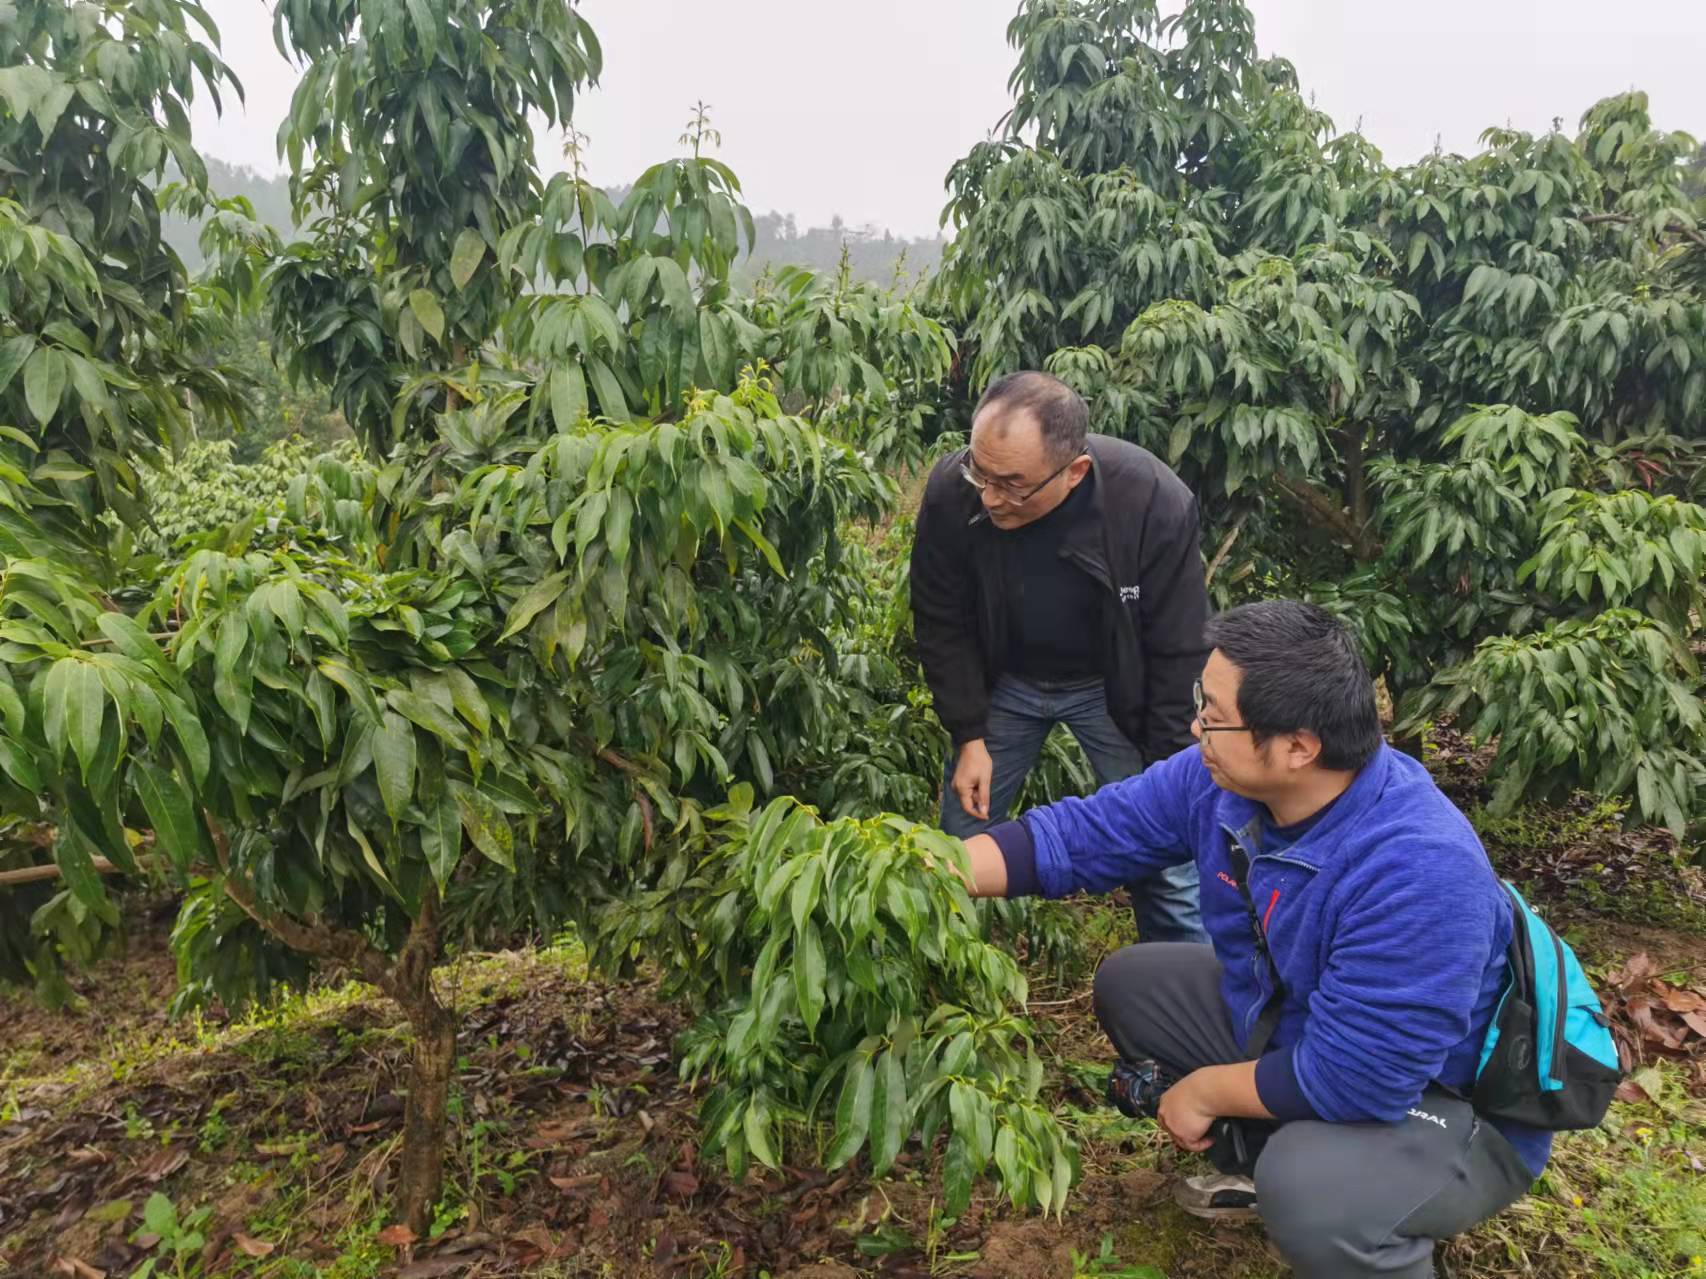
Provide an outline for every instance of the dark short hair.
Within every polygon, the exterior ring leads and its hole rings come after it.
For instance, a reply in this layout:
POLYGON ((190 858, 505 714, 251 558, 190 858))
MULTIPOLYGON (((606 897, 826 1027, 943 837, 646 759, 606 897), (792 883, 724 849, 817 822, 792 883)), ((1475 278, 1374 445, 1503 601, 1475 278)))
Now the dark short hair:
POLYGON ((1005 411, 1022 410, 1033 415, 1038 422, 1045 451, 1052 461, 1063 463, 1084 452, 1087 440, 1089 409, 1083 397, 1069 385, 1048 373, 1031 369, 1005 375, 988 384, 973 413, 973 421, 989 407, 1005 411))
POLYGON ((1319 606, 1292 600, 1273 600, 1242 605, 1209 619, 1205 637, 1242 675, 1236 706, 1243 723, 1251 727, 1258 743, 1282 734, 1307 730, 1322 742, 1321 764, 1328 769, 1354 771, 1368 762, 1380 747, 1381 731, 1372 678, 1346 627, 1319 606))

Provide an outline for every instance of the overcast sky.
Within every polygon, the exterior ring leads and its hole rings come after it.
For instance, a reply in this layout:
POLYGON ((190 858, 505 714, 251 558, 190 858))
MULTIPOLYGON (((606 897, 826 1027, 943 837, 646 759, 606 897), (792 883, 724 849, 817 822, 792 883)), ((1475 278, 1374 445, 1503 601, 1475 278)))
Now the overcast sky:
MULTIPOLYGON (((833 214, 914 236, 935 232, 948 166, 991 129, 1010 103, 1005 84, 1013 62, 1003 34, 1015 0, 582 0, 606 53, 603 80, 577 107, 576 128, 590 137, 589 162, 594 179, 615 185, 672 153, 695 98, 706 99, 725 142, 718 155, 739 173, 754 211, 793 212, 803 226, 827 224, 833 214)), ((1658 126, 1706 136, 1706 0, 1255 0, 1250 0, 1261 50, 1291 58, 1305 90, 1344 130, 1360 125, 1393 163, 1413 159, 1440 140, 1447 150, 1472 150, 1483 127, 1504 123, 1540 131, 1557 115, 1571 128, 1594 100, 1635 87, 1648 91, 1658 126)), ((222 29, 225 56, 245 85, 248 103, 218 119, 204 101, 195 112, 196 139, 204 152, 272 174, 280 169, 273 140, 298 74, 273 48, 269 11, 262 0, 204 0, 222 29)))

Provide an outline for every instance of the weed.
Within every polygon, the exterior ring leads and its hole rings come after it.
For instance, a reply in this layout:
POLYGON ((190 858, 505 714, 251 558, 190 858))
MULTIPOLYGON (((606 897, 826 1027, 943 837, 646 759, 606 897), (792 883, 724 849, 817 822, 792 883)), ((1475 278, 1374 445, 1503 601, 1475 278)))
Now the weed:
POLYGON ((126 1102, 124 1114, 125 1137, 130 1141, 140 1141, 152 1138, 156 1134, 152 1120, 140 1114, 134 1102, 126 1102))
POLYGON ((191 1259, 205 1248, 207 1239, 201 1229, 211 1216, 212 1208, 204 1207, 180 1216, 177 1206, 164 1194, 155 1192, 145 1204, 143 1227, 131 1236, 133 1243, 152 1238, 154 1255, 145 1260, 130 1279, 150 1279, 154 1276, 170 1274, 173 1279, 188 1279, 199 1270, 199 1261, 191 1259), (170 1272, 163 1268, 170 1263, 170 1272))
POLYGON ((229 1092, 216 1099, 198 1129, 198 1149, 204 1154, 211 1154, 223 1148, 232 1139, 233 1131, 225 1112, 228 1107, 239 1099, 238 1093, 229 1092))
POLYGON ((1166 1279, 1164 1273, 1152 1266, 1142 1265, 1129 1265, 1121 1262, 1115 1251, 1113 1235, 1109 1234, 1102 1238, 1100 1249, 1096 1257, 1088 1257, 1074 1248, 1071 1253, 1074 1279, 1166 1279))

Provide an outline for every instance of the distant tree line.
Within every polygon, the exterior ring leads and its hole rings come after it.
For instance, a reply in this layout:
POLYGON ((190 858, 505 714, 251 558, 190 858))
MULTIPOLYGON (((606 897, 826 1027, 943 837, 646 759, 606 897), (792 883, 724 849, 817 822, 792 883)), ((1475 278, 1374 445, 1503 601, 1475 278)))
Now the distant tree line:
MULTIPOLYGON (((837 214, 828 227, 800 228, 795 215, 772 212, 755 216, 756 247, 733 268, 732 281, 738 289, 747 290, 767 269, 773 272, 791 264, 823 272, 836 270, 845 247, 851 279, 888 285, 898 274, 911 281, 936 270, 946 239, 939 237, 907 238, 870 223, 851 227, 837 214)), ((294 231, 287 177, 268 177, 245 165, 234 165, 209 157, 207 163, 210 187, 221 197, 243 196, 253 205, 258 218, 288 239, 294 231)), ((163 237, 177 251, 193 275, 205 262, 198 244, 199 227, 179 215, 167 215, 163 237)), ((606 191, 618 203, 631 187, 619 184, 606 191)))

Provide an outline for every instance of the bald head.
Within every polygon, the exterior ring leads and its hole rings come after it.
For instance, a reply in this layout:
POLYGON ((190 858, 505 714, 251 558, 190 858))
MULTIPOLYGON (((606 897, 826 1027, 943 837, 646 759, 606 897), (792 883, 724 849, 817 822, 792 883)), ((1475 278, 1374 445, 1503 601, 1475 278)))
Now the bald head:
POLYGON ((1053 465, 1063 464, 1085 451, 1088 427, 1088 406, 1078 392, 1055 376, 1042 371, 1028 370, 1008 374, 992 382, 986 389, 973 415, 973 429, 1005 435, 1016 430, 1027 433, 1033 429, 1038 433, 1045 459, 1053 465))

